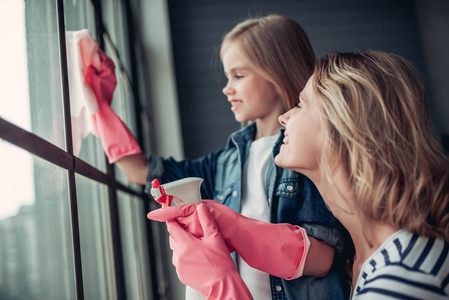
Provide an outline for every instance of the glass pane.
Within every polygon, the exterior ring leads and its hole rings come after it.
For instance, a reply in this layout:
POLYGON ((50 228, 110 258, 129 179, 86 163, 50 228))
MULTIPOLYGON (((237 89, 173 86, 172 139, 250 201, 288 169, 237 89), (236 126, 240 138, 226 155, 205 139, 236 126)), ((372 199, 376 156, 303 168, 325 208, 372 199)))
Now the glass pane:
POLYGON ((120 228, 122 244, 122 250, 124 266, 124 273, 126 288, 126 293, 127 299, 151 299, 151 282, 149 268, 150 270, 148 255, 148 244, 146 226, 147 218, 143 203, 141 199, 131 196, 122 192, 118 192, 120 228))
POLYGON ((95 25, 94 9, 91 0, 64 0, 64 12, 65 24, 66 30, 71 31, 75 31, 83 29, 88 29, 94 37, 96 36, 95 25))
POLYGON ((114 44, 115 42, 116 44, 116 27, 117 25, 115 19, 116 21, 116 11, 118 10, 117 5, 117 0, 101 0, 102 16, 103 22, 108 33, 114 44))
POLYGON ((115 270, 113 252, 112 236, 110 218, 110 211, 107 186, 96 182, 80 175, 76 175, 76 190, 78 202, 78 212, 80 228, 80 236, 82 263, 84 290, 85 299, 103 299, 108 300, 113 299, 117 299, 115 277, 115 270))
POLYGON ((74 274, 74 261, 68 188, 67 171, 33 156, 19 148, 0 140, 0 181, 2 185, 0 192, 0 299, 76 299, 76 290, 74 274))
POLYGON ((125 5, 124 6, 123 1, 117 0, 101 0, 102 10, 102 14, 106 29, 110 37, 112 42, 115 46, 119 53, 120 58, 125 69, 128 74, 130 74, 131 70, 129 48, 129 41, 127 31, 127 25, 125 5))
POLYGON ((3 45, 8 45, 0 48, 0 117, 5 119, 45 139, 59 147, 65 149, 64 136, 62 96, 58 38, 56 16, 55 1, 38 1, 2 0, 0 4, 0 39, 3 45))
MULTIPOLYGON (((122 63, 126 71, 129 76, 131 75, 131 68, 129 48, 130 42, 128 38, 127 28, 128 30, 125 5, 122 1, 118 1, 118 11, 116 23, 117 23, 117 28, 116 35, 117 33, 116 42, 116 46, 119 52, 122 63)), ((129 21, 132 22, 132 20, 129 21)))

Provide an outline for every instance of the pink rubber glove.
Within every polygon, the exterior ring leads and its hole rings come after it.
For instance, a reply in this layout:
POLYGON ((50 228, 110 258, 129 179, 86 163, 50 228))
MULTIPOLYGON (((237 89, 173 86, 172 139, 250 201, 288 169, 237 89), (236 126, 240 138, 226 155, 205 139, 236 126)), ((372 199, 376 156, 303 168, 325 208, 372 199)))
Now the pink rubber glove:
POLYGON ((239 275, 233 261, 230 256, 227 248, 207 207, 203 204, 199 204, 196 210, 196 214, 192 215, 200 225, 202 232, 201 236, 196 236, 187 231, 174 219, 167 221, 167 227, 170 234, 170 247, 173 251, 173 257, 172 261, 176 268, 178 276, 181 282, 199 291, 209 299, 243 299, 253 299, 248 289, 239 275))
POLYGON ((103 147, 110 163, 113 163, 122 157, 134 154, 142 153, 139 144, 129 129, 116 114, 110 106, 114 90, 116 86, 115 67, 113 61, 105 55, 103 51, 100 49, 98 50, 101 62, 100 68, 98 71, 91 65, 86 69, 85 80, 86 84, 91 87, 95 95, 99 107, 99 111, 93 115, 93 121, 95 125, 97 135, 100 136, 103 147))
MULTIPOLYGON (((287 224, 273 224, 245 217, 238 213, 214 200, 203 200, 203 203, 207 205, 230 252, 237 251, 240 256, 252 267, 281 278, 292 279, 301 277, 304 266, 305 260, 310 243, 305 231, 298 226, 287 224)), ((170 207, 153 211, 148 214, 148 218, 160 221, 166 221, 174 218, 190 232, 195 235, 201 234, 195 215, 196 205, 184 205, 170 207)))

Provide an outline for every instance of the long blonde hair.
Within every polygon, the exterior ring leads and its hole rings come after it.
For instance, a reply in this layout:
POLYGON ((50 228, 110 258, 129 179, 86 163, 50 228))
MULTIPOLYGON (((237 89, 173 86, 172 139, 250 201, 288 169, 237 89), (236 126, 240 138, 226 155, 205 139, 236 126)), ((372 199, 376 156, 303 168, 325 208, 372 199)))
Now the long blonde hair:
POLYGON ((314 85, 323 119, 325 147, 322 157, 323 161, 323 173, 328 175, 332 168, 327 158, 336 155, 344 165, 345 170, 349 176, 358 208, 367 219, 389 224, 427 237, 439 237, 449 240, 449 158, 433 136, 429 121, 424 90, 415 68, 405 59, 397 55, 374 51, 365 51, 356 53, 331 53, 318 61, 315 70, 314 85))
POLYGON ((238 24, 229 32, 224 37, 222 43, 220 57, 225 46, 231 43, 237 43, 242 54, 256 70, 269 81, 273 83, 281 94, 283 103, 286 110, 291 109, 298 101, 298 97, 312 73, 315 61, 315 56, 309 40, 306 34, 300 25, 294 21, 284 16, 276 15, 269 15, 265 17, 248 19, 238 24))

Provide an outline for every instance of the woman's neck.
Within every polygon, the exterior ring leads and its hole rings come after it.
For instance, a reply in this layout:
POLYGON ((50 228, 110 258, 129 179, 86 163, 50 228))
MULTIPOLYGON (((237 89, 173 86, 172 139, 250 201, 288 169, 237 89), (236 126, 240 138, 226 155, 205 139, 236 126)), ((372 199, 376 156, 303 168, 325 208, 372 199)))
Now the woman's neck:
POLYGON ((363 264, 390 236, 399 229, 379 222, 369 222, 364 214, 357 207, 357 202, 348 181, 348 177, 344 175, 342 168, 336 170, 333 174, 332 180, 333 184, 328 182, 324 183, 320 180, 315 184, 323 197, 326 203, 334 215, 348 231, 354 244, 355 249, 355 253, 353 269, 353 287, 357 280, 363 264))
POLYGON ((352 283, 354 289, 358 279, 363 266, 363 265, 375 251, 379 249, 386 240, 392 235, 399 230, 393 226, 385 224, 378 222, 370 222, 364 225, 362 224, 349 230, 348 230, 350 234, 354 244, 355 250, 355 255, 353 265, 353 274, 352 283), (365 228, 365 231, 362 231, 362 228, 365 228))

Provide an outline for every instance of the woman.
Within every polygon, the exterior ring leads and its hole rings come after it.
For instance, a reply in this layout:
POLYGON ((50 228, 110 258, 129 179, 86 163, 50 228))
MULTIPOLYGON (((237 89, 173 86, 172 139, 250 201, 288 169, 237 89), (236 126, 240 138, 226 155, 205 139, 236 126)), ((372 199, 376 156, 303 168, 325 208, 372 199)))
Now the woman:
POLYGON ((275 160, 277 164, 305 174, 315 183, 330 209, 349 231, 354 242, 356 253, 353 268, 353 299, 386 296, 402 298, 434 299, 447 298, 449 290, 445 284, 449 269, 447 257, 449 233, 449 221, 448 206, 449 160, 433 137, 428 120, 424 91, 410 63, 396 55, 372 51, 358 53, 333 53, 318 62, 314 74, 301 94, 298 107, 280 117, 280 121, 286 128, 286 138, 279 154, 275 160))
MULTIPOLYGON (((277 165, 300 172, 310 178, 318 188, 328 206, 349 232, 354 243, 356 253, 353 266, 352 299, 378 299, 387 297, 405 299, 447 299, 449 295, 448 279, 449 271, 449 215, 448 211, 449 193, 449 159, 432 135, 427 113, 424 91, 414 69, 410 63, 397 55, 373 51, 356 53, 332 53, 318 61, 312 76, 301 93, 298 105, 280 117, 280 123, 286 127, 284 143, 275 159, 277 165)), ((185 264, 179 253, 185 252, 191 241, 211 240, 220 241, 219 226, 214 226, 217 213, 217 207, 200 214, 199 223, 213 233, 199 239, 180 227, 177 220, 170 218, 168 225, 171 231, 178 272, 183 275, 185 270, 193 270, 194 266, 185 264), (176 241, 183 237, 182 245, 176 241)), ((226 208, 218 208, 220 214, 226 214, 226 208)), ((208 202, 199 209, 210 208, 208 202)), ((189 283, 190 278, 183 277, 184 282, 189 283)), ((204 253, 210 252, 205 245, 204 253)))

